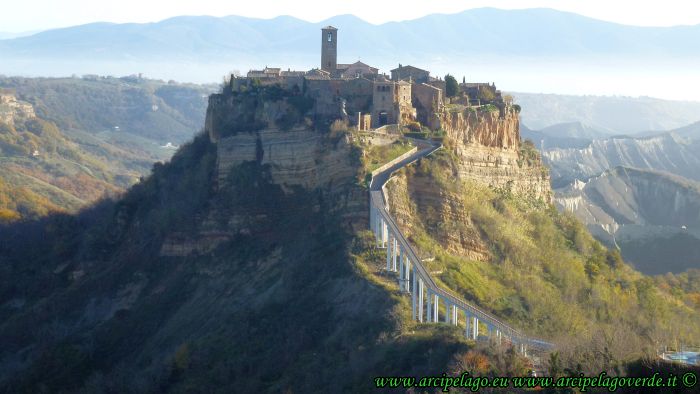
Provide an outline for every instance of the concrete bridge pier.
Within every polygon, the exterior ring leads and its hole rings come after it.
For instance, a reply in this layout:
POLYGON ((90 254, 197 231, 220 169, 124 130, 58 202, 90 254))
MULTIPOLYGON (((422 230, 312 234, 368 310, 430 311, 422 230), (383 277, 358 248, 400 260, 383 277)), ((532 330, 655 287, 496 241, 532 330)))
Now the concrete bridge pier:
POLYGON ((388 226, 387 222, 386 221, 382 219, 382 247, 386 247, 384 246, 387 245, 389 235, 388 226))
POLYGON ((427 311, 426 318, 426 322, 429 322, 428 323, 432 321, 433 311, 432 293, 430 288, 428 288, 427 291, 427 308, 426 313, 427 311))
POLYGON ((407 254, 406 254, 404 258, 403 266, 405 271, 404 278, 404 284, 405 288, 404 290, 409 293, 415 291, 415 285, 412 290, 410 286, 411 272, 411 262, 407 254))
POLYGON ((438 321, 439 323, 439 296, 436 292, 434 295, 434 302, 433 309, 434 313, 433 322, 437 323, 438 321))
POLYGON ((393 272, 397 272, 397 268, 398 248, 398 241, 396 235, 393 235, 392 256, 392 270, 393 272))
POLYGON ((472 326, 472 338, 473 340, 477 340, 479 333, 479 321, 477 317, 475 316, 473 317, 472 326))
POLYGON ((392 239, 392 234, 388 232, 387 237, 387 241, 386 245, 387 249, 387 253, 386 257, 387 259, 387 263, 386 270, 388 271, 392 271, 392 257, 393 252, 392 248, 393 244, 392 239))
POLYGON ((451 320, 453 325, 456 326, 458 325, 458 312, 459 310, 457 306, 453 304, 451 310, 452 318, 451 320))
POLYGON ((401 247, 399 247, 399 249, 400 253, 398 257, 399 263, 399 287, 400 291, 407 291, 407 285, 405 281, 405 268, 404 263, 406 251, 401 247))
MULTIPOLYGON (((423 323, 424 317, 424 283, 422 278, 418 278, 418 292, 417 290, 418 296, 418 320, 423 323)), ((416 275, 414 275, 415 279, 416 275)))
POLYGON ((412 303, 412 318, 414 322, 418 319, 417 310, 417 293, 418 295, 417 288, 417 278, 414 274, 413 279, 413 283, 412 285, 413 289, 411 293, 412 303))
POLYGON ((468 339, 469 338, 471 337, 470 328, 470 317, 469 313, 465 310, 464 309, 465 325, 465 335, 468 339))
POLYGON ((452 307, 449 300, 445 300, 445 323, 449 324, 447 325, 451 324, 451 320, 452 316, 451 309, 452 307))

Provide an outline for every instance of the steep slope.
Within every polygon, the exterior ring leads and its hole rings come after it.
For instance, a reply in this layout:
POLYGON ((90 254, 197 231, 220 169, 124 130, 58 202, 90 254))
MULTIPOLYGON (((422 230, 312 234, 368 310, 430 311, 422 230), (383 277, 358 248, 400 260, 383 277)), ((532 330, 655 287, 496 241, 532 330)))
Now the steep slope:
POLYGON ((405 169, 388 187, 391 209, 403 231, 421 251, 424 263, 438 280, 461 297, 476 304, 529 334, 543 336, 556 343, 563 363, 582 373, 620 370, 626 361, 645 353, 654 354, 656 344, 668 342, 673 336, 670 330, 687 330, 682 336, 692 337, 697 334, 700 312, 697 305, 682 290, 676 294, 652 285, 651 280, 625 264, 617 253, 608 250, 595 240, 575 218, 560 213, 540 201, 519 197, 472 180, 454 178, 459 164, 448 153, 439 151, 414 169, 405 169))
POLYGON ((700 267, 700 184, 665 173, 621 167, 617 167, 585 182, 576 182, 573 186, 557 191, 556 202, 561 209, 572 212, 587 225, 590 230, 600 238, 620 247, 623 255, 640 270, 648 274, 656 274, 668 272, 681 272, 686 269, 700 267))
MULTIPOLYGON (((380 273, 381 259, 367 231, 366 191, 357 180, 364 178, 359 153, 347 134, 298 127, 285 131, 272 127, 251 131, 219 129, 223 138, 212 144, 207 133, 182 148, 168 164, 154 166, 153 174, 116 201, 107 201, 76 216, 52 216, 39 222, 0 227, 0 238, 13 241, 0 244, 0 388, 16 392, 97 390, 179 392, 195 390, 206 392, 319 392, 372 392, 374 376, 439 374, 447 368, 454 355, 470 347, 455 329, 417 326, 409 320, 406 301, 400 297, 395 282, 380 273), (301 136, 315 141, 309 144, 279 144, 301 136), (317 176, 309 177, 309 170, 320 170, 317 176), (227 149, 238 145, 239 153, 227 149)), ((223 105, 215 109, 224 113, 237 108, 223 105)))

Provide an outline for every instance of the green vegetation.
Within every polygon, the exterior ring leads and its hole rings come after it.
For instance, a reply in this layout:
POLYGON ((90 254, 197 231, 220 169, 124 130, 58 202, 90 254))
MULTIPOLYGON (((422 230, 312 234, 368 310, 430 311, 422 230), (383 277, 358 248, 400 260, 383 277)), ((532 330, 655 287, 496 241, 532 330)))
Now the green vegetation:
POLYGON ((421 213, 412 223, 412 241, 427 255, 436 256, 427 266, 431 271, 440 273, 436 278, 453 291, 531 334, 551 339, 557 343, 562 363, 575 372, 596 373, 603 369, 613 372, 619 371, 626 362, 646 354, 653 355, 658 345, 678 340, 691 342, 700 335, 700 315, 693 290, 682 285, 691 281, 684 279, 667 279, 666 285, 640 274, 624 263, 617 252, 611 252, 592 238, 583 225, 570 215, 560 214, 552 207, 540 202, 517 198, 506 192, 499 192, 474 182, 455 182, 451 157, 440 151, 415 169, 406 172, 408 183, 419 185, 422 190, 433 188, 448 194, 444 201, 413 196, 414 211, 421 213), (476 261, 454 251, 463 249, 480 251, 479 244, 485 249, 486 261, 476 261), (455 220, 448 212, 465 212, 464 220, 455 220))
POLYGON ((400 139, 385 145, 374 145, 370 143, 363 147, 362 167, 365 173, 369 174, 370 173, 386 163, 398 157, 407 152, 415 146, 408 141, 404 139, 400 139))
MULTIPOLYGON (((318 392, 332 387, 337 392, 372 392, 374 375, 439 374, 450 365, 486 356, 491 348, 474 348, 453 327, 418 325, 411 321, 407 298, 398 292, 394 278, 383 274, 382 252, 372 248, 372 236, 366 231, 355 233, 346 224, 345 215, 356 211, 336 210, 337 198, 321 190, 284 190, 271 182, 270 168, 253 161, 241 164, 217 190, 214 186, 215 146, 202 134, 176 154, 168 164, 154 166, 152 175, 138 184, 117 201, 105 201, 76 215, 52 215, 37 222, 0 226, 0 238, 14 241, 0 244, 0 298, 11 301, 0 306, 0 389, 11 392, 70 392, 108 390, 119 392, 234 392, 281 391, 318 392), (232 235, 210 251, 172 258, 158 253, 166 240, 175 235, 184 241, 199 239, 213 228, 232 235), (23 349, 23 365, 11 361, 23 349)), ((499 363, 481 366, 498 374, 499 363)))
POLYGON ((485 86, 481 86, 479 87, 478 98, 483 102, 491 102, 495 100, 496 100, 496 96, 491 88, 485 86))
POLYGON ((38 117, 16 119, 14 125, 0 123, 0 170, 4 187, 0 207, 3 211, 0 221, 37 218, 51 212, 64 211, 73 212, 105 196, 119 193, 149 172, 154 162, 168 160, 175 150, 161 147, 167 142, 177 143, 190 137, 203 123, 208 87, 135 79, 100 78, 93 80, 70 78, 0 78, 0 87, 8 87, 20 99, 32 104, 38 117))
POLYGON ((133 134, 151 139, 163 144, 169 141, 178 144, 188 140, 203 125, 207 102, 206 97, 215 88, 210 86, 179 84, 170 84, 160 81, 143 79, 115 78, 81 79, 75 78, 0 78, 0 87, 16 90, 18 98, 31 103, 34 107, 38 117, 55 123, 61 130, 78 129, 94 133, 119 127, 119 132, 133 134))
POLYGON ((447 97, 454 97, 458 94, 459 90, 459 86, 456 79, 451 75, 447 74, 444 79, 446 84, 445 93, 447 97))

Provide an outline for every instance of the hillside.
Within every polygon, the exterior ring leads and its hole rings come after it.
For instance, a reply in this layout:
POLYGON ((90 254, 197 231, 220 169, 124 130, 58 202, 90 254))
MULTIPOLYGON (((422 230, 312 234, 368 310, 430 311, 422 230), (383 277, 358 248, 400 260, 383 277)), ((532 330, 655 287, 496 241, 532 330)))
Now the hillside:
MULTIPOLYGON (((355 132, 335 120, 328 128, 325 116, 308 117, 301 97, 276 87, 255 87, 243 92, 224 92, 211 97, 205 131, 180 149, 169 163, 154 165, 152 174, 117 199, 106 201, 76 215, 54 215, 38 221, 1 226, 0 258, 0 387, 11 392, 61 391, 168 392, 320 392, 371 392, 374 376, 438 376, 443 372, 458 373, 470 364, 481 374, 502 375, 526 374, 529 362, 505 347, 463 339, 463 329, 442 324, 420 324, 412 320, 409 299, 399 291, 395 276, 385 273, 386 259, 368 231, 367 176, 378 160, 390 160, 411 144, 399 135, 355 132)), ((698 337, 700 314, 688 294, 692 288, 671 291, 628 267, 617 254, 602 247, 573 217, 557 213, 549 203, 548 176, 532 146, 519 143, 517 113, 511 107, 502 114, 487 109, 445 113, 444 149, 401 171, 388 186, 390 211, 423 254, 432 275, 454 292, 519 328, 558 343, 562 363, 551 365, 589 374, 623 372, 626 362, 651 352, 660 343, 698 337)))
POLYGON ((610 244, 620 247, 623 256, 641 271, 650 274, 659 274, 667 272, 679 273, 689 268, 700 267, 700 183, 665 173, 621 167, 616 167, 584 182, 579 182, 557 192, 556 202, 559 207, 573 213, 586 224, 593 233, 610 244))
POLYGON ((120 192, 149 172, 153 162, 167 160, 174 151, 167 143, 175 146, 192 135, 203 121, 205 100, 201 97, 207 88, 203 87, 160 83, 153 81, 129 81, 117 79, 100 79, 96 80, 1 78, 0 82, 2 103, 0 103, 0 203, 4 219, 35 218, 53 211, 74 211, 107 195, 120 192))
MULTIPOLYGON (((245 162, 233 168, 225 185, 215 188, 217 147, 203 134, 181 149, 169 164, 156 167, 151 177, 133 187, 123 198, 90 209, 77 216, 56 216, 37 223, 2 228, 2 238, 17 241, 0 245, 0 303, 1 361, 0 386, 13 391, 33 391, 42 386, 60 390, 103 388, 119 391, 188 391, 192 386, 206 392, 257 391, 284 391, 317 392, 331 387, 342 392, 369 392, 375 375, 406 373, 439 373, 447 368, 453 354, 469 348, 456 332, 439 327, 418 327, 407 319, 406 300, 399 297, 395 285, 380 273, 381 256, 370 248, 370 237, 351 228, 364 226, 365 194, 357 182, 359 168, 346 141, 318 134, 319 140, 341 163, 343 172, 332 178, 333 183, 287 189, 274 182, 277 167, 269 163, 245 162), (37 332, 26 327, 45 327, 37 332)), ((300 176, 287 173, 287 182, 300 176)))

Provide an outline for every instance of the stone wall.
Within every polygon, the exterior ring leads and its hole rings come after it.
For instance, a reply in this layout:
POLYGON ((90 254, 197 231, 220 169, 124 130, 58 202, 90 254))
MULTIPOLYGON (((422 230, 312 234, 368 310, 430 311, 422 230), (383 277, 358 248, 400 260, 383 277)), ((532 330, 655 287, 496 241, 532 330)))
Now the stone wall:
POLYGON ((414 106, 416 107, 418 120, 425 125, 434 128, 440 128, 436 123, 436 115, 443 110, 443 91, 433 86, 423 83, 412 85, 412 95, 414 106))

